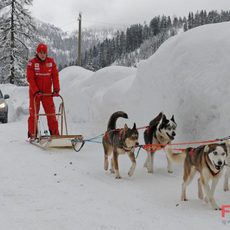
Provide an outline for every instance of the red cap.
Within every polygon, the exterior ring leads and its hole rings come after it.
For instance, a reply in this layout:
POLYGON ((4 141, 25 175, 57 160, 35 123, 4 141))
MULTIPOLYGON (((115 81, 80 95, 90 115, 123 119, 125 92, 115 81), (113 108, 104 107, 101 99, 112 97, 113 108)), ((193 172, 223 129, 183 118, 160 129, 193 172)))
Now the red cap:
POLYGON ((48 48, 46 44, 42 43, 41 43, 37 46, 36 51, 38 53, 43 52, 47 54, 48 50, 48 48))

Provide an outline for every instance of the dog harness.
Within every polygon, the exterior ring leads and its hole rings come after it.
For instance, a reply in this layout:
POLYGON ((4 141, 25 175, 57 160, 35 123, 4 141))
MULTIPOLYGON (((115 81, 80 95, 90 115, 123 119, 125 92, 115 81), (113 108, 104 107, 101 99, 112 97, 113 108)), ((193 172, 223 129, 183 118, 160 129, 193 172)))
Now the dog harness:
POLYGON ((195 148, 192 148, 189 152, 190 157, 191 156, 194 156, 195 154, 195 148))
MULTIPOLYGON (((149 145, 149 149, 148 147, 149 150, 152 154, 156 152, 158 150, 164 149, 164 148, 168 143, 169 145, 171 141, 167 141, 169 142, 165 144, 161 144, 156 135, 156 133, 153 133, 151 140, 152 138, 153 140, 153 136, 156 141, 157 146, 153 146, 155 145, 152 143, 146 144, 149 145)), ((150 134, 151 126, 148 126, 146 130, 146 132, 149 136, 151 133, 150 134)))
MULTIPOLYGON (((122 139, 122 135, 125 135, 125 130, 123 129, 117 129, 113 130, 109 130, 112 131, 119 131, 118 136, 119 140, 121 143, 121 145, 119 145, 119 149, 120 148, 126 151, 126 152, 130 152, 134 147, 127 147, 125 143, 122 139)), ((111 142, 108 131, 106 131, 104 137, 105 138, 111 142)))

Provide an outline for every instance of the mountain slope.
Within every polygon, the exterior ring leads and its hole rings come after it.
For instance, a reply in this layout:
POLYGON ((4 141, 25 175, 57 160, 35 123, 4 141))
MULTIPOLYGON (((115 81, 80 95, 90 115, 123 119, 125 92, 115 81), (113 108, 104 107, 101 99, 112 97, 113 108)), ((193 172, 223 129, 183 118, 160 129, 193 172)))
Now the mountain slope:
MULTIPOLYGON (((77 31, 70 33, 65 32, 59 28, 47 23, 45 23, 37 19, 36 18, 35 23, 37 30, 37 42, 33 43, 29 45, 31 47, 30 52, 30 56, 33 56, 35 51, 35 47, 38 41, 40 41, 47 43, 49 47, 49 55, 55 58, 60 68, 64 68, 66 66, 70 64, 75 64, 77 59, 77 39, 78 33, 77 31)), ((87 28, 82 29, 82 51, 83 53, 87 50, 91 48, 98 43, 108 37, 112 37, 116 33, 116 29, 102 28, 93 29, 87 28)))

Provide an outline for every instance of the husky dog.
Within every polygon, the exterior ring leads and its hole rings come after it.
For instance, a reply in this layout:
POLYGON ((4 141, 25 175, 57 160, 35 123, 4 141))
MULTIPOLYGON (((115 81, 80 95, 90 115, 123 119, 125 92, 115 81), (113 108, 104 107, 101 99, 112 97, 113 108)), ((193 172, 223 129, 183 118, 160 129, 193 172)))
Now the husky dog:
POLYGON ((132 176, 134 172, 136 165, 135 155, 134 154, 135 146, 138 145, 138 129, 137 131, 136 126, 135 122, 132 129, 130 129, 125 123, 124 128, 120 129, 116 129, 116 122, 119 117, 126 118, 127 120, 128 116, 128 115, 122 111, 118 111, 118 112, 113 113, 110 118, 108 123, 107 130, 104 135, 102 141, 104 149, 104 170, 108 170, 109 163, 108 158, 109 155, 112 154, 111 163, 111 167, 110 169, 111 173, 115 173, 115 177, 116 179, 120 179, 121 177, 119 172, 118 159, 118 155, 121 154, 127 153, 132 163, 131 167, 128 173, 129 176, 132 176))
MULTIPOLYGON (((170 120, 167 119, 165 115, 161 112, 158 116, 151 120, 148 127, 144 132, 144 136, 145 144, 160 144, 164 145, 166 144, 170 144, 173 139, 174 141, 174 138, 176 134, 176 129, 177 125, 174 119, 173 115, 170 120)), ((147 158, 144 165, 147 169, 148 173, 153 173, 154 153, 155 155, 156 148, 150 146, 146 151, 147 151, 147 158)), ((168 166, 167 168, 169 173, 172 173, 172 167, 170 159, 167 156, 168 166)))
POLYGON ((229 191, 228 178, 229 180, 230 174, 230 140, 226 141, 226 143, 228 156, 227 159, 226 163, 227 162, 226 166, 227 166, 226 168, 224 182, 224 191, 229 191))
POLYGON ((200 174, 200 178, 198 180, 198 197, 203 200, 203 189, 206 196, 204 200, 210 203, 211 207, 215 210, 220 210, 220 207, 216 203, 214 196, 215 189, 220 177, 221 177, 225 163, 227 159, 227 152, 226 143, 216 144, 203 145, 196 148, 188 148, 184 150, 184 154, 186 155, 184 163, 184 171, 182 188, 181 201, 187 201, 186 190, 187 187, 192 180, 197 170, 200 174), (210 179, 213 182, 210 189, 209 183, 210 179))

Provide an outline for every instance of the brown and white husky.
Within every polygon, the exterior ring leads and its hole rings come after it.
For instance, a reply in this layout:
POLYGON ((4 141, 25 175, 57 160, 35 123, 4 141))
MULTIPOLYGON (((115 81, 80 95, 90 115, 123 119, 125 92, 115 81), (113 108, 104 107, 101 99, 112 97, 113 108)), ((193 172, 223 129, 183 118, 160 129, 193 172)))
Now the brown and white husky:
POLYGON ((187 187, 193 179, 196 172, 199 172, 200 176, 198 180, 198 198, 203 199, 210 204, 212 208, 216 210, 220 210, 220 208, 215 201, 214 196, 215 189, 220 178, 223 172, 223 169, 226 164, 227 157, 228 157, 226 143, 216 143, 214 144, 204 145, 194 148, 186 148, 180 155, 180 159, 178 154, 174 154, 169 146, 166 149, 168 155, 172 160, 181 161, 184 159, 184 170, 182 188, 181 201, 188 201, 187 197, 186 192, 187 187), (212 182, 211 189, 209 184, 210 180, 212 182), (205 193, 205 198, 203 195, 203 190, 205 193))
POLYGON ((116 122, 119 117, 126 118, 127 120, 128 116, 125 112, 119 111, 114 113, 113 113, 110 118, 107 126, 107 130, 104 135, 102 141, 104 149, 104 169, 108 171, 109 163, 108 157, 112 154, 110 171, 112 172, 110 173, 115 173, 115 177, 116 179, 120 179, 121 178, 119 170, 118 159, 119 154, 123 154, 127 153, 132 163, 131 167, 128 173, 129 176, 132 176, 134 172, 136 165, 136 161, 134 153, 135 147, 138 143, 138 131, 136 127, 136 124, 134 122, 133 128, 129 128, 125 123, 124 128, 118 129, 116 127, 116 122))

